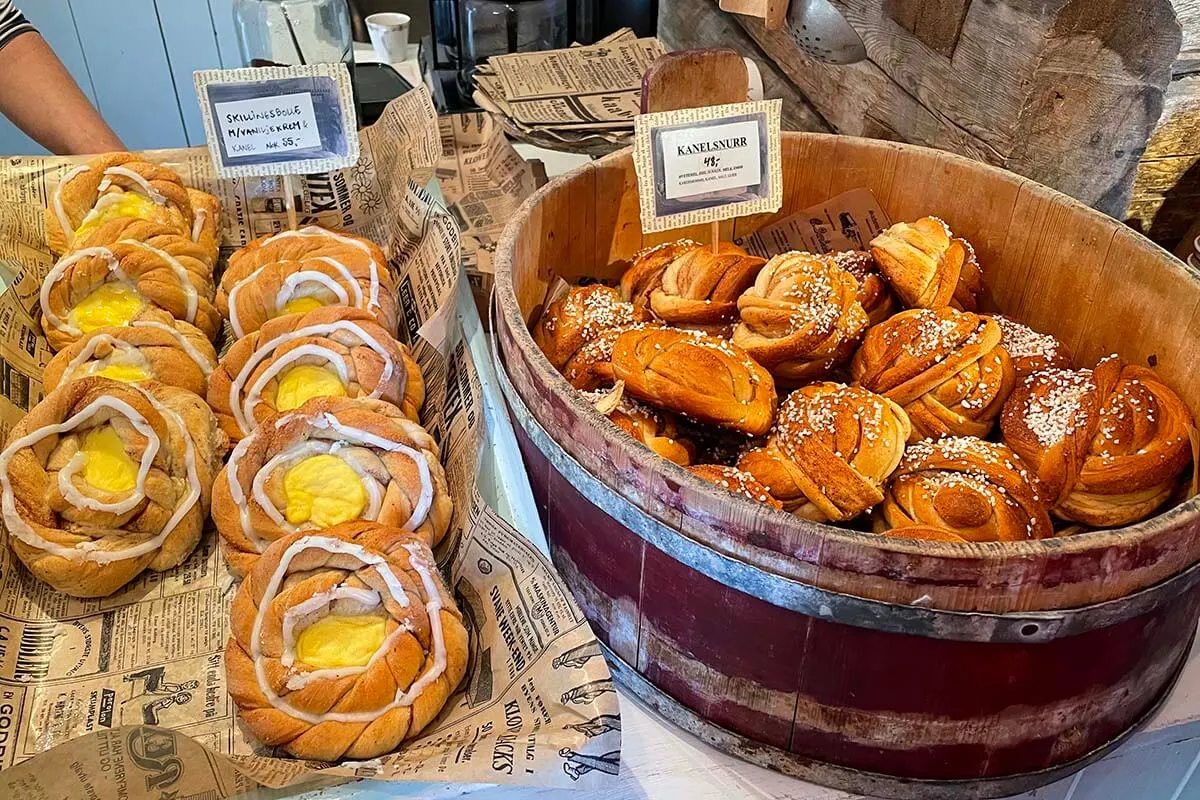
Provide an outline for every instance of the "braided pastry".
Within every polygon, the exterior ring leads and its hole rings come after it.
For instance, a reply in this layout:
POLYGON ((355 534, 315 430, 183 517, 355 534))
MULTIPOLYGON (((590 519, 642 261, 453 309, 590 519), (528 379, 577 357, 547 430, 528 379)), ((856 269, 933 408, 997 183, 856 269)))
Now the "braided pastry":
POLYGON ((1177 394, 1164 384, 1153 371, 1109 356, 1091 370, 1045 370, 1031 375, 1015 389, 1004 409, 1001 425, 1006 443, 1025 460, 1045 485, 1056 517, 1101 527, 1123 526, 1147 517, 1169 498, 1180 476, 1192 461, 1191 438, 1194 425, 1190 411, 1177 394))
POLYGON ((869 330, 851 365, 855 382, 900 404, 908 414, 913 428, 911 440, 948 435, 987 436, 1016 380, 1010 358, 1000 343, 1001 332, 994 320, 974 314, 941 308, 905 310, 869 330))
POLYGON ((187 265, 165 251, 140 241, 124 239, 108 245, 80 249, 61 259, 48 273, 41 286, 40 299, 44 332, 51 347, 59 351, 98 328, 126 326, 138 320, 154 320, 166 323, 172 318, 193 324, 211 340, 220 329, 220 317, 210 300, 211 280, 188 269, 187 265), (160 310, 166 314, 154 314, 151 309, 160 310))
POLYGON ((363 310, 370 314, 393 336, 397 329, 396 285, 382 250, 367 239, 314 226, 292 230, 253 240, 231 256, 217 293, 216 302, 219 309, 229 320, 235 336, 239 338, 257 330, 269 320, 286 314, 310 311, 323 306, 347 306, 363 310))
POLYGON ((650 294, 650 308, 658 318, 673 326, 702 330, 709 333, 728 336, 737 317, 739 296, 751 286, 765 263, 764 259, 747 254, 741 247, 723 242, 715 254, 711 248, 690 248, 669 262, 661 274, 660 283, 650 294))
POLYGON ((820 378, 836 366, 849 360, 859 339, 869 324, 867 314, 858 300, 859 284, 853 276, 835 265, 832 259, 808 253, 791 252, 772 258, 758 275, 754 285, 737 300, 741 321, 734 331, 733 341, 769 370, 779 383, 797 385, 820 378))
POLYGON ((62 383, 94 375, 131 383, 154 380, 204 396, 207 391, 209 376, 216 367, 216 354, 212 344, 201 331, 188 323, 175 320, 164 321, 133 321, 129 326, 101 328, 86 335, 57 353, 46 366, 43 381, 46 392, 51 392, 62 383))
MULTIPOLYGON (((636 255, 630 267, 623 273, 620 283, 620 295, 623 300, 630 302, 639 309, 649 309, 653 291, 661 286, 663 273, 674 260, 690 252, 704 248, 699 243, 689 240, 679 240, 646 248, 636 255)), ((724 242, 720 247, 734 246, 724 242)))
POLYGON ((171 257, 185 270, 193 284, 210 300, 215 290, 213 274, 218 253, 216 248, 209 249, 201 242, 197 242, 166 225, 141 219, 122 217, 107 222, 94 229, 85 237, 77 238, 75 250, 97 247, 107 247, 122 241, 142 242, 171 257))
POLYGON ((876 519, 877 530, 923 526, 939 528, 968 541, 1018 541, 1053 536, 1052 524, 1036 478, 1029 474, 1018 456, 1006 446, 970 437, 951 437, 938 440, 925 440, 909 446, 888 487, 876 519))
POLYGON ((68 382, 52 392, 15 426, 0 457, 0 505, 10 545, 18 557, 35 576, 67 595, 98 598, 112 594, 147 568, 160 572, 182 563, 198 544, 208 512, 210 487, 227 443, 201 398, 181 389, 148 381, 138 387, 96 376, 68 382))
POLYGON ((781 502, 773 497, 767 488, 753 476, 734 467, 707 464, 688 467, 689 471, 706 481, 734 494, 778 510, 783 508, 781 502))
POLYGON ((781 405, 771 442, 762 450, 745 454, 738 467, 754 475, 768 487, 779 487, 785 497, 793 498, 792 510, 799 516, 816 521, 843 521, 854 518, 883 500, 882 486, 901 460, 910 431, 909 420, 897 403, 861 388, 828 382, 808 385, 790 394, 781 405))
POLYGON ((213 196, 185 187, 179 175, 170 168, 145 161, 143 156, 125 152, 105 154, 86 164, 77 166, 63 175, 52 194, 45 215, 47 240, 53 253, 66 254, 103 224, 118 218, 133 218, 157 223, 214 251, 211 260, 215 261, 219 201, 213 196))
POLYGON ((366 522, 351 522, 317 534, 296 533, 278 540, 269 548, 241 584, 230 609, 231 635, 224 653, 228 688, 242 719, 263 745, 279 747, 295 757, 331 762, 341 759, 370 759, 395 750, 403 740, 413 738, 438 715, 466 672, 469 639, 460 613, 439 574, 432 554, 425 542, 397 528, 366 522))
POLYGON ((955 237, 944 221, 935 217, 924 217, 913 223, 896 223, 873 239, 870 244, 872 256, 902 302, 909 308, 938 308, 950 306, 959 310, 973 311, 976 307, 976 297, 983 288, 981 272, 972 246, 964 239, 955 237))
POLYGON ((870 325, 875 325, 893 315, 898 309, 898 304, 886 280, 880 272, 877 264, 869 251, 852 250, 833 253, 830 257, 837 266, 853 275, 858 282, 858 299, 868 317, 870 325))
POLYGON ((208 401, 230 439, 236 442, 249 433, 258 422, 275 413, 296 409, 314 397, 363 397, 387 401, 415 422, 424 400, 424 381, 408 347, 392 338, 366 311, 343 307, 326 307, 304 314, 293 314, 267 321, 262 328, 238 340, 225 354, 209 382, 208 401))
POLYGON ((1012 361, 1016 380, 1020 382, 1033 373, 1045 369, 1071 369, 1071 354, 1064 344, 1052 335, 1039 333, 1028 327, 1005 316, 997 314, 990 316, 1000 327, 1002 333, 1001 344, 1009 355, 1012 361))
POLYGON ((748 448, 740 454, 736 462, 737 469, 759 481, 780 504, 783 510, 793 513, 803 506, 812 507, 795 477, 796 467, 779 448, 776 429, 772 429, 771 434, 762 446, 748 448))
POLYGON ((680 435, 674 415, 651 408, 624 395, 622 383, 609 392, 590 392, 585 395, 598 411, 609 418, 618 428, 660 456, 682 466, 688 466, 694 458, 694 446, 680 435))
MULTIPOLYGON (((533 332, 534 340, 555 368, 562 372, 583 347, 609 331, 626 329, 640 322, 647 322, 653 318, 646 309, 639 309, 621 299, 616 290, 599 284, 587 286, 572 287, 566 295, 551 303, 542 315, 533 332)), ((603 360, 603 353, 598 356, 584 356, 590 360, 603 360)))
POLYGON ((635 398, 660 408, 751 435, 765 435, 774 420, 776 393, 771 375, 738 347, 722 339, 699 332, 648 327, 621 333, 613 347, 612 362, 614 377, 625 382, 625 390, 635 398))
POLYGON ((376 399, 319 398, 309 401, 302 409, 267 418, 237 445, 214 485, 212 517, 226 545, 225 554, 233 574, 243 575, 271 542, 296 531, 325 529, 349 520, 364 519, 402 527, 434 546, 446 535, 453 509, 436 442, 421 426, 403 416, 396 407, 376 399))

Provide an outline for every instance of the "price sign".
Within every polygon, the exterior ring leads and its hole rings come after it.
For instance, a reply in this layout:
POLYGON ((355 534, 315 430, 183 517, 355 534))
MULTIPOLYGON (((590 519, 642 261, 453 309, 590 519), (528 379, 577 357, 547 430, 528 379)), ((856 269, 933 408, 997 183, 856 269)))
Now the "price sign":
POLYGON ((348 71, 343 63, 284 67, 273 67, 199 71, 193 74, 210 151, 217 174, 221 177, 309 174, 350 166, 358 161, 359 144, 348 71))
POLYGON ((638 178, 642 227, 648 232, 707 223, 750 214, 778 211, 782 204, 782 183, 780 153, 780 99, 644 114, 635 119, 635 166, 638 178))

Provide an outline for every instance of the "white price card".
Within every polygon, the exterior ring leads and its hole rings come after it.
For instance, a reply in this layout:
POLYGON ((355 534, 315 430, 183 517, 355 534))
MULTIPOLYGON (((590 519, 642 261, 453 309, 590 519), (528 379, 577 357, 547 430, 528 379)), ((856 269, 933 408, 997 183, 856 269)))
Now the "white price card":
POLYGON ((745 215, 776 211, 782 206, 782 187, 780 141, 780 100, 771 100, 644 114, 635 119, 634 155, 639 187, 642 227, 646 233, 712 222, 745 215))
POLYGON ((359 143, 348 71, 344 63, 283 67, 270 67, 198 71, 193 75, 213 163, 219 177, 239 177, 315 173, 350 166, 358 161, 359 143))

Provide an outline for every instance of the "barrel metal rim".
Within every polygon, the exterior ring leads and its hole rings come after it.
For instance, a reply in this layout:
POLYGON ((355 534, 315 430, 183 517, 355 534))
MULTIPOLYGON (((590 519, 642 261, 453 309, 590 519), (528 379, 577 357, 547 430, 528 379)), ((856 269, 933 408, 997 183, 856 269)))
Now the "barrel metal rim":
POLYGON ((661 689, 601 642, 601 647, 616 682, 663 718, 712 747, 754 764, 792 777, 849 792, 894 800, 985 800, 1016 795, 1059 781, 1107 756, 1149 723, 1163 707, 1183 672, 1196 634, 1194 632, 1178 664, 1154 702, 1126 729, 1082 756, 1069 762, 1029 773, 973 779, 926 779, 903 777, 867 771, 805 757, 746 737, 705 719, 661 689))
POLYGON ((1007 643, 1034 643, 1050 641, 1114 625, 1145 614, 1200 584, 1200 562, 1165 580, 1123 597, 1069 609, 996 613, 958 611, 899 604, 865 598, 815 586, 765 570, 740 558, 721 552, 658 519, 624 497, 587 470, 554 439, 532 415, 517 392, 493 346, 493 361, 501 389, 516 422, 558 473, 600 510, 666 555, 717 582, 778 607, 833 622, 893 633, 961 641, 1007 643))

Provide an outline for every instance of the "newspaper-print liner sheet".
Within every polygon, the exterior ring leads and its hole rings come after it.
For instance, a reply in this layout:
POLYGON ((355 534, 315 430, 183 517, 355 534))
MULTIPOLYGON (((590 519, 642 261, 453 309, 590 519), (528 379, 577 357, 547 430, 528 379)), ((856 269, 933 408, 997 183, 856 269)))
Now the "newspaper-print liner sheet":
MULTIPOLYGON (((114 597, 83 601, 62 596, 30 577, 5 547, 0 550, 0 795, 10 800, 231 797, 263 784, 272 788, 315 781, 333 783, 356 777, 447 782, 591 786, 618 771, 621 735, 617 694, 593 633, 550 563, 480 498, 474 482, 485 423, 480 382, 454 311, 460 274, 458 228, 420 186, 441 154, 436 117, 427 91, 422 87, 392 102, 379 122, 362 132, 362 159, 351 169, 302 177, 298 206, 303 222, 348 228, 379 241, 400 273, 401 337, 413 344, 429 390, 424 423, 439 442, 456 509, 450 533, 438 554, 471 633, 471 665, 463 685, 434 724, 394 755, 335 766, 274 757, 241 730, 225 686, 223 652, 229 632, 228 606, 236 586, 224 567, 219 539, 211 529, 187 562, 166 573, 146 573, 114 597)), ((0 268, 13 280, 0 299, 0 434, 5 434, 42 395, 40 376, 50 352, 33 317, 39 281, 50 265, 40 218, 56 182, 74 162, 66 158, 7 158, 0 167, 0 268)), ((231 247, 287 226, 280 178, 214 180, 207 149, 153 151, 149 156, 178 170, 188 184, 219 194, 226 210, 225 243, 231 247)))

